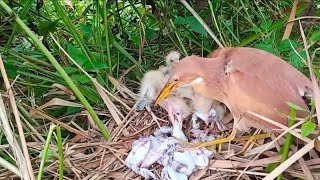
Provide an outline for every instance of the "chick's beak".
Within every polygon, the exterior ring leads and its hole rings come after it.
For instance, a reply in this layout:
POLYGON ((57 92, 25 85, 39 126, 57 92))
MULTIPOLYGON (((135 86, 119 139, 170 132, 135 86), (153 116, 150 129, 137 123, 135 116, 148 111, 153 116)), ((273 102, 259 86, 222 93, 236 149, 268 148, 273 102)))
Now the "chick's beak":
POLYGON ((167 83, 163 89, 161 91, 155 102, 155 105, 158 105, 160 101, 164 99, 169 95, 171 91, 175 90, 178 86, 179 81, 178 83, 178 81, 175 81, 167 83))

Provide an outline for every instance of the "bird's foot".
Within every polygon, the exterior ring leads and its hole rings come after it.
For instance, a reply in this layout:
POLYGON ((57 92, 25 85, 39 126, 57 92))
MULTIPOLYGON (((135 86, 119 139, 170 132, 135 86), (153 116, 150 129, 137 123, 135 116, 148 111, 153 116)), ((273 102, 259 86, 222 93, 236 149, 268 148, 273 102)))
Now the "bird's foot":
POLYGON ((222 138, 210 141, 203 142, 199 143, 195 143, 189 147, 183 148, 178 149, 180 150, 194 150, 207 147, 214 145, 221 144, 232 141, 232 140, 236 138, 235 137, 234 135, 229 135, 228 137, 224 138, 222 138))

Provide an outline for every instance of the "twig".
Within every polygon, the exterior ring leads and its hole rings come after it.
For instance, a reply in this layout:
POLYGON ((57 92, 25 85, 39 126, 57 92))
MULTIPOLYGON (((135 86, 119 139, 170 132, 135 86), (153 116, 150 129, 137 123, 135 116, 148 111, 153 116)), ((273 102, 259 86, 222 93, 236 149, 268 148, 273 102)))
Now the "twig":
POLYGON ((301 35, 304 43, 304 47, 305 49, 308 62, 309 72, 310 70, 310 76, 312 81, 313 91, 315 103, 316 112, 318 121, 318 126, 320 126, 320 104, 319 100, 320 96, 319 85, 318 87, 317 79, 315 77, 313 70, 311 60, 308 51, 306 39, 303 28, 299 19, 299 23, 301 35))
MULTIPOLYGON (((255 156, 245 168, 244 171, 246 171, 247 167, 248 169, 251 164, 252 163, 270 146, 279 139, 287 133, 289 132, 303 123, 305 121, 302 121, 298 122, 298 123, 294 125, 289 128, 288 128, 282 133, 267 145, 260 153, 255 156)), ((239 178, 244 174, 242 173, 238 176, 237 180, 239 180, 239 178)), ((253 114, 252 112, 251 114, 253 114)), ((293 130, 292 132, 294 132, 293 130)))
POLYGON ((316 19, 320 20, 320 17, 318 16, 304 16, 300 17, 293 19, 287 22, 290 23, 294 21, 305 19, 316 19))
POLYGON ((21 173, 20 173, 18 168, 13 165, 1 157, 0 158, 0 165, 5 168, 9 170, 15 174, 20 177, 22 177, 21 173))
MULTIPOLYGON (((251 114, 267 122, 279 127, 284 130, 286 131, 290 129, 289 133, 290 133, 296 137, 304 141, 305 142, 309 143, 312 140, 307 137, 302 137, 302 135, 294 130, 283 125, 266 117, 265 117, 253 112, 248 112, 251 114)), ((303 122, 305 121, 300 121, 303 122)))
MULTIPOLYGON (((5 107, 3 101, 1 93, 0 96, 0 125, 2 126, 3 130, 3 132, 7 140, 9 145, 12 150, 16 160, 16 164, 20 167, 20 172, 17 167, 12 167, 9 165, 7 163, 0 159, 0 165, 8 169, 16 174, 20 177, 22 177, 26 179, 30 179, 29 178, 28 170, 25 167, 25 163, 26 163, 22 152, 17 141, 14 136, 13 130, 12 130, 7 116, 6 113, 5 107), (16 168, 18 171, 17 173, 15 170, 16 168)), ((0 148, 0 149, 4 148, 3 145, 0 148)))
POLYGON ((184 0, 180 0, 180 1, 193 15, 199 22, 209 34, 215 41, 219 46, 219 47, 223 49, 224 48, 225 48, 221 43, 216 36, 208 26, 202 19, 189 4, 184 0))
POLYGON ((278 175, 284 171, 296 161, 300 158, 310 150, 314 147, 314 140, 313 140, 310 142, 305 146, 298 151, 283 163, 279 166, 263 179, 264 180, 272 180, 278 176, 278 175))
POLYGON ((27 179, 35 179, 33 172, 32 166, 31 165, 31 161, 29 155, 28 149, 27 147, 23 129, 21 121, 17 107, 14 95, 9 82, 4 64, 1 55, 0 58, 0 66, 1 72, 4 82, 5 86, 6 86, 10 102, 11 106, 16 122, 21 143, 22 150, 25 158, 25 162, 29 173, 29 178, 27 179))
POLYGON ((76 133, 74 134, 80 135, 86 138, 90 138, 87 132, 83 132, 64 123, 54 118, 40 110, 33 108, 25 104, 21 104, 25 107, 30 110, 32 110, 37 114, 43 117, 44 118, 49 120, 57 124, 58 125, 59 125, 71 132, 76 133))
POLYGON ((288 22, 283 36, 282 41, 289 38, 294 24, 294 22, 289 22, 293 19, 294 19, 296 12, 298 2, 299 1, 295 0, 293 4, 292 10, 291 11, 290 16, 288 20, 289 24, 288 22))

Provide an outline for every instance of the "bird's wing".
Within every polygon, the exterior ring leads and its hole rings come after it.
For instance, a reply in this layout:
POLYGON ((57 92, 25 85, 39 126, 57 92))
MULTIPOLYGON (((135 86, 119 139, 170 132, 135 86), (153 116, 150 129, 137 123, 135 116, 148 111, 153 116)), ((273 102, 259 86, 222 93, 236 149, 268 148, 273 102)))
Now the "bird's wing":
MULTIPOLYGON (((228 94, 239 101, 238 103, 242 103, 242 110, 255 110, 263 113, 271 118, 277 118, 274 114, 274 108, 284 112, 288 113, 289 108, 285 102, 288 101, 292 102, 306 109, 308 108, 301 96, 310 88, 311 90, 311 81, 296 69, 281 59, 267 52, 261 50, 250 48, 231 48, 233 49, 228 49, 224 52, 226 64, 225 70, 226 74, 225 76, 228 88, 230 92, 228 94)), ((306 115, 302 111, 301 115, 306 115)))

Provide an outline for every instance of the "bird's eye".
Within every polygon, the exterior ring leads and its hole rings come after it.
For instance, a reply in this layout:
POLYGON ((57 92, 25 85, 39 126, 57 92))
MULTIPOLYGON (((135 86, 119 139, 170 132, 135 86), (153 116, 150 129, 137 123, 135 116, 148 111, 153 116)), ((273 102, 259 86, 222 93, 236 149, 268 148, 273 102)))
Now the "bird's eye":
POLYGON ((174 60, 171 60, 171 62, 174 62, 174 60))
POLYGON ((180 113, 175 113, 178 115, 180 115, 180 113))
POLYGON ((175 83, 176 82, 180 79, 174 79, 175 83))

